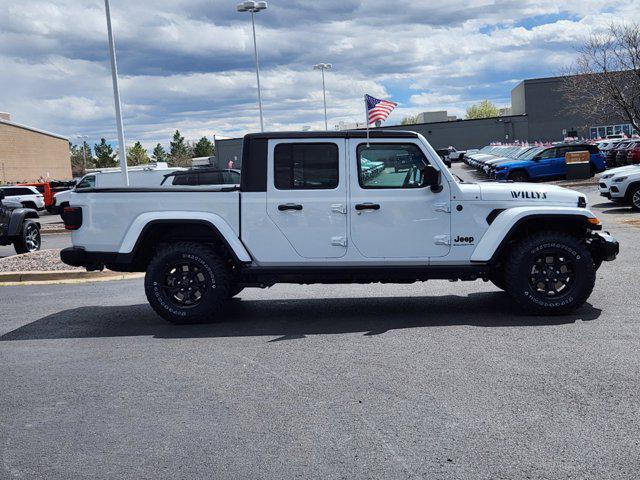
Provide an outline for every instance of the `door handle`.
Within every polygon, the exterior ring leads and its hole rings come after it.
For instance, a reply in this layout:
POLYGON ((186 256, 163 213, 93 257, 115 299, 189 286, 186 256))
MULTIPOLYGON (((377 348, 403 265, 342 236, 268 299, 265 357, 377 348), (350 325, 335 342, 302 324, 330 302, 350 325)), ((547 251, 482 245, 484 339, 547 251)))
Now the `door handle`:
POLYGON ((281 211, 285 211, 292 210, 301 211, 303 208, 303 206, 299 204, 294 204, 290 203, 292 204, 282 204, 278 206, 278 210, 281 211))
POLYGON ((378 204, 368 203, 365 203, 361 204, 357 204, 355 205, 355 209, 359 211, 366 210, 380 210, 380 205, 378 204))

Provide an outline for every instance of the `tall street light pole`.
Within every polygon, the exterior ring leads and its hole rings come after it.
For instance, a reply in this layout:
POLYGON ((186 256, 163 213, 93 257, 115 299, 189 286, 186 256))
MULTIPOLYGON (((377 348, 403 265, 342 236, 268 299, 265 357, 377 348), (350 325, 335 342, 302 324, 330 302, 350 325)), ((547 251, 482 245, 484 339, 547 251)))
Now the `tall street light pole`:
POLYGON ((323 97, 324 107, 325 130, 329 131, 328 130, 327 111, 326 97, 325 78, 325 70, 329 70, 332 69, 332 65, 327 63, 321 63, 314 65, 314 70, 320 70, 322 74, 323 97))
POLYGON ((115 45, 112 29, 110 9, 109 0, 105 0, 105 6, 107 25, 109 45, 114 95, 115 110, 116 116, 116 123, 118 135, 120 164, 122 173, 122 181, 125 186, 129 186, 129 178, 127 164, 126 151, 123 124, 121 108, 120 94, 119 89, 115 45))
POLYGON ((261 132, 264 132, 264 125, 261 92, 259 68, 259 60, 257 46, 255 24, 255 14, 267 8, 267 1, 245 1, 237 5, 237 12, 250 12, 251 14, 254 49, 254 53, 256 68, 256 73, 258 94, 258 98, 261 132))
POLYGON ((86 146, 86 140, 88 140, 88 136, 86 135, 77 135, 77 138, 83 142, 82 146, 83 160, 83 176, 86 172, 86 149, 85 144, 86 146))

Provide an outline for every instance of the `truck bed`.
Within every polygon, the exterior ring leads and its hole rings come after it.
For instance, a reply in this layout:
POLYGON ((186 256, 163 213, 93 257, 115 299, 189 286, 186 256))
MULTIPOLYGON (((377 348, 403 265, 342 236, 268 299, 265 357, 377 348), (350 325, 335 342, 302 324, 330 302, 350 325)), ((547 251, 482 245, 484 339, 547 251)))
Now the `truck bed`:
POLYGON ((131 252, 140 233, 151 217, 156 221, 171 220, 183 220, 191 217, 205 220, 209 217, 217 217, 216 221, 222 220, 238 237, 240 233, 240 193, 236 187, 196 187, 148 188, 118 188, 82 189, 72 193, 69 205, 82 207, 82 228, 72 233, 73 246, 82 247, 88 251, 107 251, 123 253, 131 252))

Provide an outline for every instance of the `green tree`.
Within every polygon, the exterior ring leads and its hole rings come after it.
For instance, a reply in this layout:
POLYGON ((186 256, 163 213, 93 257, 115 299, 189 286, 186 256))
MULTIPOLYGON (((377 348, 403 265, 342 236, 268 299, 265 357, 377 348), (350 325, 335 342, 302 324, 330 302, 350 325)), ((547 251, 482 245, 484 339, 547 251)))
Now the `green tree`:
POLYGON ((104 168, 113 167, 117 166, 119 162, 116 159, 117 155, 114 151, 112 147, 106 142, 105 138, 101 138, 100 144, 94 144, 95 162, 95 166, 98 168, 104 168))
POLYGON ((82 145, 75 145, 69 142, 70 150, 70 157, 73 176, 81 176, 85 174, 87 168, 92 168, 95 166, 91 148, 85 141, 82 145), (82 151, 84 146, 84 152, 82 151))
POLYGON ((191 166, 191 153, 189 145, 185 141, 185 139, 177 129, 173 136, 173 139, 170 143, 170 162, 171 166, 191 166))
POLYGON ((154 149, 152 155, 153 160, 156 162, 165 162, 168 160, 168 156, 162 145, 159 142, 154 149))
POLYGON ((150 163, 150 159, 146 150, 138 140, 133 146, 127 148, 127 164, 130 166, 141 165, 150 163))
POLYGON ((486 118, 495 117, 499 116, 499 111, 498 107, 488 100, 482 100, 479 104, 475 104, 468 108, 466 112, 466 119, 479 119, 486 118))
POLYGON ((193 149, 193 153, 194 157, 210 157, 214 155, 214 144, 204 135, 195 145, 193 149))
POLYGON ((418 123, 418 115, 409 115, 404 117, 401 121, 401 125, 412 125, 418 123))

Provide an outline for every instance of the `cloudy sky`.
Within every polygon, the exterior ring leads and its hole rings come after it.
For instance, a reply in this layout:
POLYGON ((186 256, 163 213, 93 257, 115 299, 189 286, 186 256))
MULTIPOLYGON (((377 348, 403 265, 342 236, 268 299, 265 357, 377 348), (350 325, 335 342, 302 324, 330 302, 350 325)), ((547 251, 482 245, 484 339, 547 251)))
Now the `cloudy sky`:
MULTIPOLYGON (((419 2, 404 0, 274 0, 256 17, 261 61, 266 130, 323 128, 321 77, 311 67, 318 62, 331 62, 335 69, 326 76, 329 123, 362 121, 364 93, 400 102, 388 123, 399 123, 404 115, 442 108, 461 117, 469 104, 486 98, 503 107, 510 103, 510 90, 520 79, 556 75, 574 59, 576 45, 591 31, 605 28, 611 21, 640 20, 640 0, 536 0, 449 0, 445 2, 419 2)), ((258 128, 253 50, 249 15, 235 12, 235 0, 111 0, 120 74, 127 143, 140 139, 145 146, 166 143, 177 127, 191 141, 203 135, 238 136, 258 128)), ((14 121, 68 136, 88 134, 93 144, 101 135, 114 142, 116 136, 103 0, 0 0, 0 111, 9 111, 14 121)))

